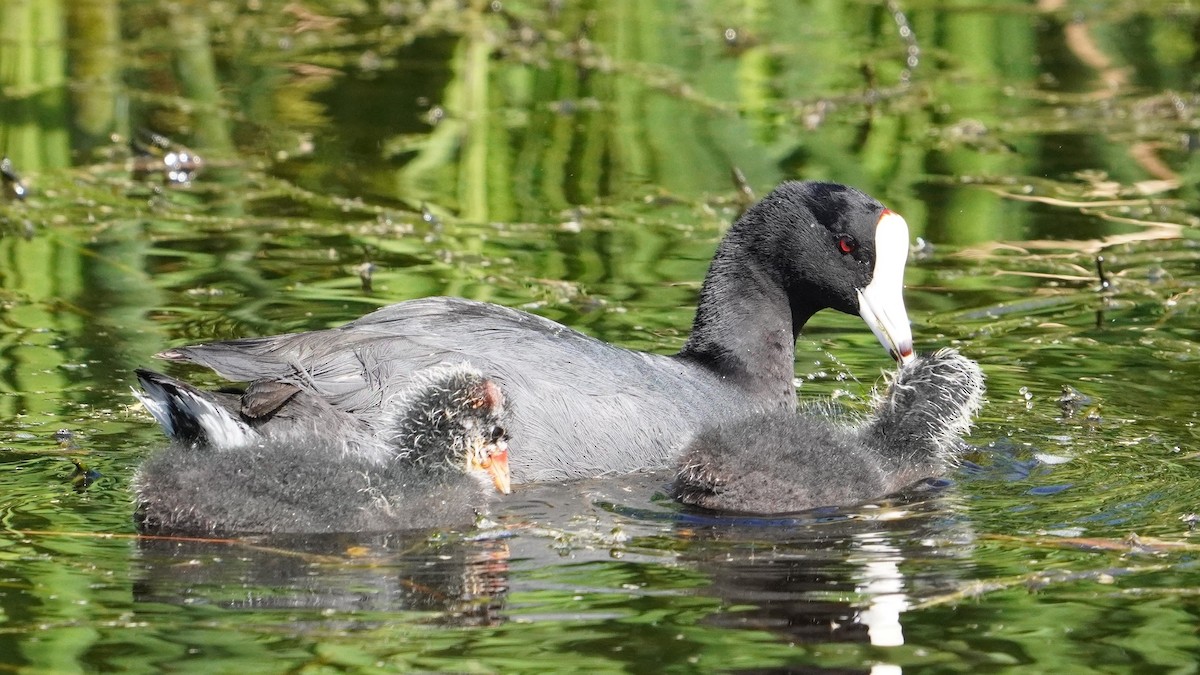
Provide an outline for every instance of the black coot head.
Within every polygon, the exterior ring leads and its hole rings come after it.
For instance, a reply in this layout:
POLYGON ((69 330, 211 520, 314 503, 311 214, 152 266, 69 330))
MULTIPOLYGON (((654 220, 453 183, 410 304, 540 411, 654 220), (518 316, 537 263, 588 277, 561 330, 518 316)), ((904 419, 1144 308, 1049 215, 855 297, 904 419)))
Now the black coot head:
POLYGON ((770 249, 758 253, 773 261, 790 299, 794 314, 805 318, 825 306, 861 316, 893 358, 906 362, 912 359, 912 337, 902 295, 904 268, 908 251, 908 230, 904 219, 873 198, 853 188, 839 184, 815 182, 784 182, 746 213, 742 218, 775 231, 759 240, 770 249))

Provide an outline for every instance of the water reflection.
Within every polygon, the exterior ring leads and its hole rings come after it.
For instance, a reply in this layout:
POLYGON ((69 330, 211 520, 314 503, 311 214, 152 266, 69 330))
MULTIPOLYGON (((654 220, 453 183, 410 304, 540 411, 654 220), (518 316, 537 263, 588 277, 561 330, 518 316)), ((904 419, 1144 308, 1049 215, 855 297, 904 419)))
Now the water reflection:
MULTIPOLYGON (((1141 574, 1109 573, 1141 562, 1121 542, 1132 531, 1188 546, 1200 491, 1197 464, 1197 170, 1197 9, 1184 3, 762 3, 328 2, 175 3, 157 0, 0 1, 0 154, 13 162, 0 168, 0 415, 6 423, 3 519, 5 586, 0 595, 0 668, 50 670, 325 668, 419 670, 639 670, 907 666, 946 670, 1192 670, 1197 653, 1194 552, 1156 554, 1141 574), (529 307, 614 342, 666 352, 677 345, 715 239, 732 218, 730 164, 760 193, 785 177, 836 178, 884 198, 934 249, 907 273, 915 332, 928 346, 954 343, 982 362, 991 382, 984 437, 1001 439, 976 474, 964 468, 953 488, 881 506, 768 523, 685 513, 661 497, 661 477, 625 477, 518 493, 499 518, 504 540, 406 535, 316 542, 174 543, 106 538, 131 531, 127 478, 159 434, 147 417, 126 410, 129 369, 170 345, 339 324, 386 302, 443 292, 529 307), (167 134, 210 160, 189 187, 133 180, 126 141, 141 126, 167 134), (51 437, 62 427, 80 431, 82 464, 104 475, 80 494, 51 437), (1063 384, 1093 397, 1100 421, 1059 418, 1063 384), (1095 255, 1104 254, 1111 290, 1096 292, 1095 255), (335 631, 296 638, 296 616, 335 631), (1032 565, 1061 572, 1024 591, 1032 565), (370 295, 353 268, 377 264, 370 295), (473 629, 405 631, 409 621, 473 629), (907 34, 888 11, 904 4, 907 34)), ((864 393, 881 365, 870 336, 835 316, 817 316, 796 362, 804 396, 864 393)))
POLYGON ((421 532, 366 536, 276 537, 210 541, 145 538, 138 540, 133 598, 137 602, 259 610, 303 609, 319 611, 307 620, 327 627, 345 622, 368 626, 390 614, 428 613, 410 620, 445 626, 498 626, 510 620, 562 620, 563 614, 509 613, 512 599, 568 589, 597 596, 572 613, 576 619, 600 620, 608 614, 606 597, 620 598, 638 585, 639 565, 665 563, 671 557, 692 573, 675 575, 680 585, 672 591, 660 583, 655 594, 667 608, 675 595, 699 595, 720 600, 701 622, 711 628, 768 631, 793 644, 858 643, 880 647, 902 645, 904 612, 911 604, 960 584, 955 565, 937 565, 937 560, 966 558, 970 552, 971 530, 957 510, 953 489, 940 483, 870 507, 823 511, 793 518, 749 518, 684 511, 663 500, 664 474, 644 474, 522 490, 501 516, 502 526, 471 535, 437 535, 421 532), (676 541, 677 554, 656 550, 664 534, 676 541), (583 578, 569 572, 582 566, 590 570, 583 578), (918 570, 916 578, 905 574, 908 567, 918 570))
POLYGON ((681 558, 711 577, 711 584, 702 591, 718 597, 729 610, 710 617, 709 622, 722 627, 768 630, 793 643, 851 642, 887 648, 904 644, 904 612, 914 603, 961 583, 960 568, 937 561, 969 559, 973 533, 952 489, 942 484, 936 488, 928 486, 872 506, 833 510, 789 520, 714 518, 712 524, 686 527, 681 533, 689 543, 681 558), (918 570, 917 577, 909 576, 907 569, 918 570))
POLYGON ((452 534, 433 537, 427 531, 370 536, 275 537, 209 541, 143 537, 138 540, 132 591, 135 602, 212 606, 235 610, 309 609, 323 612, 311 615, 313 622, 376 622, 391 613, 435 613, 419 620, 442 626, 491 626, 501 621, 508 580, 508 544, 500 538, 473 538, 452 534))

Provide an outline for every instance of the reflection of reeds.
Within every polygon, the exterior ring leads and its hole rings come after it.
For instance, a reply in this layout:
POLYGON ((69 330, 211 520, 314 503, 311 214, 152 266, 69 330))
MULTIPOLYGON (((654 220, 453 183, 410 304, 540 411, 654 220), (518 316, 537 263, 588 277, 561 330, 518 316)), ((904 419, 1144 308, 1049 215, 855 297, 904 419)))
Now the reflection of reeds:
POLYGON ((0 100, 4 109, 0 116, 0 154, 8 155, 24 171, 32 172, 40 169, 66 166, 69 161, 69 142, 66 132, 66 60, 64 48, 64 8, 62 0, 47 0, 35 2, 0 2, 0 100))
POLYGON ((108 144, 111 134, 119 132, 128 134, 129 129, 119 123, 117 112, 120 76, 125 64, 121 58, 119 12, 117 0, 92 0, 88 2, 71 2, 67 15, 67 26, 71 83, 71 115, 74 134, 72 150, 87 158, 90 151, 108 144))
MULTIPOLYGON (((672 194, 694 195, 726 189, 729 166, 738 165, 756 185, 766 188, 782 178, 777 152, 764 152, 746 142, 752 137, 779 146, 782 153, 799 140, 786 119, 814 102, 831 111, 829 120, 861 118, 890 97, 887 83, 864 82, 855 67, 850 74, 826 67, 847 60, 832 44, 830 60, 810 53, 822 43, 783 46, 745 37, 735 50, 724 45, 715 26, 711 35, 696 33, 697 24, 646 3, 617 2, 600 11, 572 6, 559 9, 552 27, 541 23, 544 18, 508 18, 504 25, 488 12, 466 13, 454 30, 459 39, 439 121, 426 142, 401 136, 389 144, 393 151, 414 150, 414 157, 398 173, 397 184, 414 191, 403 196, 454 205, 467 220, 523 218, 514 205, 538 203, 538 214, 588 203, 644 182, 672 194), (452 177, 446 174, 447 162, 459 164, 452 177), (447 203, 447 189, 456 195, 447 203)), ((880 124, 863 132, 878 142, 864 143, 863 134, 842 135, 831 145, 818 136, 804 140, 814 157, 811 175, 867 184, 896 176, 897 126, 880 124), (864 179, 861 161, 848 155, 865 151, 879 157, 866 163, 875 177, 864 179)), ((856 24, 860 10, 851 10, 835 23, 848 26, 856 24)), ((905 54, 898 41, 890 51, 905 54)), ((770 22, 751 13, 748 20, 770 22)))
POLYGON ((228 119, 221 96, 222 86, 215 67, 212 41, 208 26, 208 14, 198 5, 185 4, 168 12, 170 29, 176 41, 172 53, 182 94, 193 105, 199 108, 200 114, 193 115, 191 121, 196 130, 197 145, 220 152, 229 151, 233 148, 228 119))

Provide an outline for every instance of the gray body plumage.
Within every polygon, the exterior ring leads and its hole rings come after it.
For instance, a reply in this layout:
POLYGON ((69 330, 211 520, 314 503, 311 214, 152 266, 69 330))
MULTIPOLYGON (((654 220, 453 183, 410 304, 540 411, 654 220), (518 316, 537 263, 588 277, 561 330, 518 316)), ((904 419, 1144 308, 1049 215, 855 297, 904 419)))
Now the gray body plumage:
POLYGON ((962 435, 968 432, 984 394, 983 376, 978 366, 953 350, 944 349, 930 355, 921 355, 898 371, 882 395, 877 396, 872 416, 858 426, 811 414, 779 413, 750 416, 732 423, 716 424, 696 435, 678 461, 678 471, 671 489, 681 502, 715 510, 754 513, 790 513, 816 507, 856 504, 892 493, 922 479, 943 474, 952 461, 962 435))
MULTIPOLYGON (((504 402, 496 387, 474 369, 460 365, 440 367, 417 374, 407 389, 400 391, 379 409, 384 432, 374 455, 348 451, 346 444, 315 424, 335 418, 308 418, 304 433, 283 441, 247 427, 228 405, 238 397, 199 390, 177 380, 150 371, 138 371, 145 393, 139 395, 156 416, 167 415, 164 427, 176 431, 173 444, 144 462, 133 479, 138 530, 151 534, 222 535, 252 533, 372 532, 473 524, 477 514, 485 511, 496 490, 484 477, 466 473, 465 457, 472 445, 503 441, 504 402), (247 442, 222 447, 211 436, 237 437, 229 428, 239 428, 255 436, 247 442)), ((299 410, 315 402, 301 400, 294 409, 299 410)))
POLYGON ((336 434, 352 446, 368 448, 376 446, 382 400, 411 386, 413 372, 445 362, 466 362, 497 382, 510 402, 503 424, 514 440, 511 462, 515 482, 626 472, 647 467, 665 466, 695 429, 714 420, 731 419, 767 409, 793 409, 796 401, 790 389, 774 397, 750 397, 741 387, 688 360, 621 349, 537 316, 494 305, 455 298, 440 297, 409 301, 378 310, 344 326, 328 330, 241 340, 169 350, 164 357, 199 363, 234 381, 272 380, 293 384, 317 394, 310 408, 283 407, 284 416, 263 422, 257 429, 267 437, 301 440, 312 435, 314 426, 302 422, 310 415, 322 417, 321 434, 336 434))

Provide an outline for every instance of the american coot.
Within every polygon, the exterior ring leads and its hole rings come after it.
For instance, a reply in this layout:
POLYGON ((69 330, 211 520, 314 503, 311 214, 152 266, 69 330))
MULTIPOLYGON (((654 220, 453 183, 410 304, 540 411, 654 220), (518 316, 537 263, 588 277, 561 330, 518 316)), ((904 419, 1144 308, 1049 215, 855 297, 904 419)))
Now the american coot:
POLYGON ((429 298, 393 304, 336 329, 219 342, 164 351, 160 358, 198 363, 231 380, 251 383, 241 400, 229 402, 246 427, 269 439, 321 436, 367 456, 386 454, 384 404, 409 385, 413 372, 445 362, 467 362, 497 382, 512 404, 503 421, 512 438, 514 479, 518 482, 582 477, 669 465, 685 440, 706 424, 768 410, 795 410, 796 398, 793 382, 795 339, 809 318, 824 307, 861 315, 894 359, 912 359, 912 339, 902 297, 902 277, 908 249, 906 221, 869 196, 840 184, 788 181, 742 214, 720 243, 702 287, 691 336, 677 355, 665 356, 620 349, 538 316, 498 306, 454 298, 429 298), (305 421, 315 414, 320 424, 305 421))
POLYGON ((671 488, 675 497, 685 503, 716 510, 750 513, 790 513, 815 507, 855 504, 892 493, 919 480, 943 474, 981 404, 984 391, 983 376, 978 366, 952 349, 944 349, 929 355, 922 355, 902 366, 883 395, 876 401, 872 417, 859 427, 851 427, 817 416, 778 412, 752 416, 733 423, 716 425, 697 434, 678 460, 678 472, 671 488))
POLYGON ((160 374, 139 369, 138 376, 145 393, 137 395, 173 438, 172 446, 142 464, 133 482, 138 506, 134 520, 143 533, 207 535, 265 533, 367 532, 471 524, 496 491, 509 492, 507 439, 499 420, 505 415, 505 399, 496 384, 466 365, 438 367, 415 375, 404 392, 394 391, 380 411, 387 457, 369 457, 332 442, 320 425, 330 421, 324 402, 301 392, 293 400, 293 409, 310 411, 301 422, 309 429, 290 440, 265 439, 224 407, 223 395, 204 392, 160 374))

